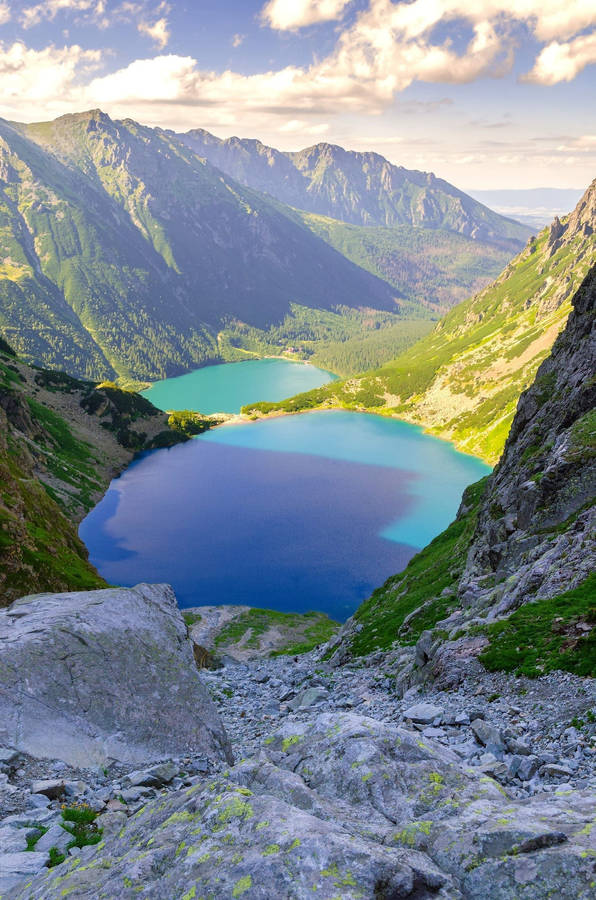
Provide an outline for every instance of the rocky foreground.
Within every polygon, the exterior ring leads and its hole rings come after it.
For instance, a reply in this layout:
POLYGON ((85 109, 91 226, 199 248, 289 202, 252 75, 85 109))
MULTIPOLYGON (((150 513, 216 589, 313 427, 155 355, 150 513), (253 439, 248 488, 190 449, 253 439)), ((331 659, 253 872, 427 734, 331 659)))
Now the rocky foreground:
POLYGON ((27 728, 3 726, 0 759, 0 896, 2 900, 137 897, 189 900, 204 898, 478 898, 593 898, 596 879, 596 755, 594 717, 596 690, 593 680, 558 673, 531 680, 488 674, 449 692, 417 687, 398 698, 394 671, 375 660, 331 670, 318 653, 241 663, 229 658, 220 670, 197 672, 189 636, 167 586, 140 586, 136 589, 26 598, 0 614, 5 631, 0 653, 3 697, 46 703, 47 753, 27 728), (99 843, 76 848, 64 826, 64 807, 92 809, 99 843), (28 675, 19 683, 5 665, 11 645, 29 646, 28 675), (114 710, 111 722, 82 701, 100 680, 114 710), (110 641, 94 607, 109 611, 111 603, 121 625, 110 641), (45 653, 63 657, 56 669, 73 673, 72 681, 56 675, 45 653), (119 751, 134 736, 134 758, 119 751), (54 605, 54 621, 43 624, 40 618, 54 605), (67 858, 48 868, 59 852, 67 858), (134 612, 139 629, 129 628, 134 612), (163 751, 169 733, 172 751, 163 751))

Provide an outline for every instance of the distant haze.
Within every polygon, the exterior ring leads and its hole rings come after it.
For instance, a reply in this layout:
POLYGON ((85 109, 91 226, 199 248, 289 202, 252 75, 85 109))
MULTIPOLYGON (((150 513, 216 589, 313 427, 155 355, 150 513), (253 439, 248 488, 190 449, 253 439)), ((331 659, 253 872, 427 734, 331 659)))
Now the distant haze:
POLYGON ((502 215, 509 217, 535 228, 540 229, 551 222, 556 214, 560 217, 571 212, 584 192, 583 189, 536 188, 523 190, 514 189, 488 190, 469 190, 468 194, 502 215))

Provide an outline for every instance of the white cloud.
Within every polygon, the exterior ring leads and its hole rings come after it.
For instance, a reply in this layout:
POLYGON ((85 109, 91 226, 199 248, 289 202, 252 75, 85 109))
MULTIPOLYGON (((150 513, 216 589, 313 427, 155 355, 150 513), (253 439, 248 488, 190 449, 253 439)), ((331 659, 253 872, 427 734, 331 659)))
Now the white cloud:
POLYGON ((246 35, 237 33, 233 35, 232 40, 232 44, 233 48, 237 48, 242 44, 245 39, 246 35))
POLYGON ((0 26, 7 23, 11 18, 11 13, 9 5, 5 2, 0 2, 0 26))
POLYGON ((53 20, 59 13, 64 11, 85 12, 92 12, 95 17, 100 18, 105 15, 105 0, 45 0, 43 2, 24 8, 21 15, 21 23, 25 29, 36 25, 44 19, 53 20))
MULTIPOLYGON (((507 175, 505 159, 521 168, 536 163, 535 178, 561 169, 560 162, 572 155, 587 170, 593 145, 559 137, 544 150, 537 142, 511 147, 513 140, 484 145, 478 138, 478 128, 463 121, 452 137, 444 127, 435 148, 428 138, 435 118, 428 115, 426 124, 409 122, 421 132, 419 145, 397 133, 387 133, 382 125, 397 113, 396 96, 416 80, 432 83, 467 83, 483 77, 500 77, 511 69, 516 40, 530 32, 540 48, 529 79, 544 85, 571 79, 593 59, 594 35, 586 32, 593 14, 593 0, 567 0, 563 17, 560 0, 477 0, 473 7, 468 0, 414 0, 407 2, 371 0, 338 34, 335 46, 327 56, 308 65, 291 65, 250 75, 231 70, 220 72, 203 70, 193 57, 164 53, 138 60, 108 74, 88 71, 102 60, 100 54, 87 54, 78 47, 33 51, 18 43, 18 51, 0 49, 0 115, 20 120, 46 119, 62 113, 99 106, 114 117, 133 117, 148 124, 181 130, 198 125, 223 134, 240 133, 284 146, 302 143, 301 136, 329 135, 329 139, 363 149, 386 146, 396 162, 418 168, 434 168, 447 177, 464 169, 477 171, 476 184, 481 184, 483 168, 490 160, 507 175), (379 122, 375 138, 367 122, 379 122), (461 46, 461 33, 468 33, 468 45, 461 46), (570 146, 566 151, 557 148, 564 142, 570 146)), ((166 31, 169 7, 164 3, 124 0, 110 10, 111 21, 163 22, 166 31)), ((82 4, 88 0, 49 0, 44 6, 50 16, 58 3, 82 4)), ((312 8, 310 4, 276 4, 299 15, 312 8)), ((429 100, 419 104, 420 112, 451 101, 429 100)), ((415 101, 402 101, 399 111, 419 111, 415 101)), ((148 36, 158 41, 158 31, 148 36)), ((93 15, 91 5, 85 15, 93 15)))
POLYGON ((545 47, 539 55, 532 70, 524 77, 525 81, 548 86, 564 81, 571 81, 588 65, 596 62, 596 32, 588 35, 578 37, 567 43, 552 42, 545 47))
POLYGON ((318 23, 340 19, 346 8, 353 0, 270 0, 263 9, 261 15, 262 20, 272 28, 278 30, 292 30, 318 23))
MULTIPOLYGON (((533 32, 536 39, 550 42, 540 53, 528 79, 545 85, 572 78, 596 56, 596 35, 590 34, 573 35, 595 18, 593 0, 567 0, 563 16, 559 0, 477 0, 473 6, 466 0, 413 0, 407 3, 388 0, 369 0, 367 7, 340 33, 335 47, 328 56, 307 66, 294 66, 248 75, 229 70, 221 73, 201 70, 195 58, 170 54, 135 61, 123 69, 93 80, 80 90, 89 105, 113 104, 119 109, 151 109, 151 120, 162 125, 182 118, 193 108, 211 111, 223 123, 253 114, 254 121, 267 117, 280 123, 310 118, 309 124, 319 128, 322 118, 347 113, 380 114, 394 103, 395 96, 417 80, 433 83, 467 83, 485 77, 502 77, 513 66, 516 32, 521 24, 533 32), (460 35, 462 21, 469 27, 469 41, 462 49, 450 37, 452 25, 460 35), (554 32, 570 38, 560 44, 549 37, 554 32)), ((270 0, 263 12, 276 27, 291 27, 342 13, 348 0, 270 0)), ((168 41, 167 4, 123 0, 109 15, 128 22, 136 15, 139 29, 163 49, 168 41)), ((38 15, 53 17, 61 9, 75 9, 96 15, 105 13, 105 0, 48 0, 27 9, 31 21, 38 15)), ((234 35, 233 44, 237 47, 243 35, 234 35)))
POLYGON ((16 42, 9 46, 0 43, 0 80, 3 109, 17 115, 26 108, 57 114, 65 111, 63 105, 66 99, 78 99, 78 91, 73 85, 77 76, 87 74, 101 62, 101 53, 97 51, 87 51, 76 45, 60 49, 52 47, 39 51, 27 47, 21 42, 16 42))
POLYGON ((161 50, 168 44, 170 36, 167 19, 163 16, 150 26, 146 21, 141 21, 138 25, 138 31, 152 39, 161 50))
POLYGON ((153 58, 135 61, 125 68, 104 76, 93 79, 85 88, 84 94, 90 105, 117 103, 121 104, 151 101, 158 107, 160 103, 176 101, 183 105, 191 99, 199 86, 200 76, 196 69, 196 62, 193 58, 174 55, 164 55, 153 58))
POLYGON ((596 134, 589 134, 587 135, 582 135, 561 145, 558 145, 556 149, 562 153, 569 153, 569 152, 594 154, 596 151, 596 134))

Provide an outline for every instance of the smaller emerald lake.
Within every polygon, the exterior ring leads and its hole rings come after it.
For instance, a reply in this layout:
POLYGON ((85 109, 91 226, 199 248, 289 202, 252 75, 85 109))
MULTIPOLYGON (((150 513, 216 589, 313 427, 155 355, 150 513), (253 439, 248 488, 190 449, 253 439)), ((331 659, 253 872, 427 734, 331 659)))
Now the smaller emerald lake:
POLYGON ((184 375, 165 379, 154 384, 141 393, 161 410, 194 410, 208 415, 216 412, 236 413, 247 403, 259 401, 277 401, 320 386, 337 379, 336 375, 306 363, 274 358, 266 358, 204 367, 184 375))

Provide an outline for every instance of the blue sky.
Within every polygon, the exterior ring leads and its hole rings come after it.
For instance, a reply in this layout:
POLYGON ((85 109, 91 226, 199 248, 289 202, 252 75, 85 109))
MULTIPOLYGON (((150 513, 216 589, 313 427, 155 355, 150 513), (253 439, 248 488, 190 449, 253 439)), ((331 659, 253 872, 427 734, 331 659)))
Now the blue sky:
POLYGON ((587 0, 413 0, 186 0, 0 0, 0 116, 28 122, 98 106, 114 117, 129 116, 147 124, 182 130, 201 126, 221 136, 253 136, 282 149, 296 149, 324 140, 358 150, 375 150, 398 164, 432 171, 463 188, 585 187, 596 174, 596 3, 587 0))

